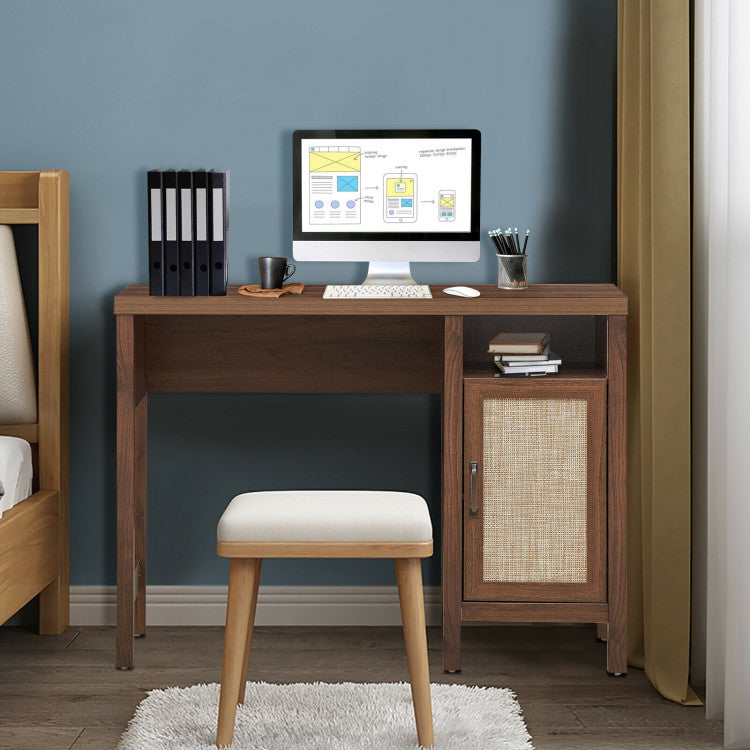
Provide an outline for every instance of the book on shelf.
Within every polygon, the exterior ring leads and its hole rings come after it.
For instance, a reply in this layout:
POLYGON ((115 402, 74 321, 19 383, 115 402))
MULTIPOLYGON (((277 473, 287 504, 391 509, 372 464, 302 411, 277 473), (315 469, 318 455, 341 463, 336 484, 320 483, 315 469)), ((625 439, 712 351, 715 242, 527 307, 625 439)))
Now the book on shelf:
POLYGON ((558 372, 558 368, 562 363, 561 358, 550 350, 549 333, 500 333, 488 343, 489 352, 494 354, 494 363, 499 371, 495 376, 542 376, 558 372))
POLYGON ((530 363, 512 366, 496 361, 495 363, 502 374, 509 375, 545 375, 549 373, 554 373, 558 372, 558 363, 553 364, 544 362, 530 363))
POLYGON ((547 346, 542 354, 499 354, 495 355, 495 360, 498 361, 509 362, 518 361, 523 362, 546 361, 548 357, 548 353, 549 347, 547 346))
POLYGON ((549 333, 499 333, 489 342, 488 349, 488 353, 495 354, 522 355, 520 354, 537 355, 541 355, 549 342, 549 333))
POLYGON ((558 365, 562 364, 561 358, 556 354, 550 351, 549 346, 546 346, 543 354, 537 355, 495 355, 494 359, 496 363, 500 363, 510 368, 535 364, 546 365, 558 365))

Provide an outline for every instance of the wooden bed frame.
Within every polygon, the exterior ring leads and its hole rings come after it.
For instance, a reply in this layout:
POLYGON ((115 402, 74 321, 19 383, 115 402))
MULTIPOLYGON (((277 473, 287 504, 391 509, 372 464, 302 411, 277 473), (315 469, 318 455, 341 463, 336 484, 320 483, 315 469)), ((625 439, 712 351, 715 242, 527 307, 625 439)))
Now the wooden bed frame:
POLYGON ((66 171, 51 170, 38 172, 0 172, 0 224, 38 224, 38 359, 37 363, 38 423, 18 425, 0 425, 0 434, 21 437, 32 443, 34 458, 34 494, 3 514, 0 520, 0 625, 35 596, 39 594, 39 633, 59 634, 69 626, 69 234, 69 177, 66 171))

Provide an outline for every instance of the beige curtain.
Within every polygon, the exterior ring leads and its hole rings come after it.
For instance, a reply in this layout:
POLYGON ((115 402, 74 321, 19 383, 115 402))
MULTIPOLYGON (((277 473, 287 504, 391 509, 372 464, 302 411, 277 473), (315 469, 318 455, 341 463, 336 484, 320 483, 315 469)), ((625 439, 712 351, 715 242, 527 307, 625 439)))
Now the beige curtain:
POLYGON ((691 205, 690 196, 690 0, 619 0, 618 27, 617 198, 618 284, 629 297, 628 350, 628 619, 630 664, 644 668, 650 680, 664 697, 683 703, 698 702, 688 683, 690 643, 690 519, 691 515, 690 374, 691 205))

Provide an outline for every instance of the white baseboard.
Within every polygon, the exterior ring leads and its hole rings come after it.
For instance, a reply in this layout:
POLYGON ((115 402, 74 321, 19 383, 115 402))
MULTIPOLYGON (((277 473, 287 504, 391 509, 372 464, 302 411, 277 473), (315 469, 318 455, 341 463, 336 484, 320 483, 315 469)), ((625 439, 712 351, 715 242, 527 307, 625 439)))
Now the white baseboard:
MULTIPOLYGON (((347 625, 401 625, 401 619, 396 586, 362 586, 358 587, 338 586, 260 586, 256 620, 257 625, 324 626, 347 625)), ((227 586, 147 586, 146 595, 147 625, 188 626, 225 625, 227 586)), ((112 586, 71 586, 71 625, 86 626, 114 625, 116 621, 116 588, 112 586)), ((439 625, 441 621, 441 606, 440 587, 424 587, 426 621, 428 625, 439 625)))

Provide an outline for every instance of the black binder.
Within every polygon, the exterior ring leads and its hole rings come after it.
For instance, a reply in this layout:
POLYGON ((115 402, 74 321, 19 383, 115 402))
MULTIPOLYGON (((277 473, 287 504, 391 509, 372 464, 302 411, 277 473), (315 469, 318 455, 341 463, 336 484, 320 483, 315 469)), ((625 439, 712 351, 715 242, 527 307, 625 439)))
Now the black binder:
POLYGON ((149 255, 149 295, 161 296, 164 294, 164 250, 163 246, 164 228, 164 220, 162 186, 162 176, 160 170, 150 170, 147 176, 148 198, 149 255))
POLYGON ((210 257, 210 295, 215 296, 226 295, 227 285, 227 240, 229 172, 216 172, 212 170, 209 174, 210 190, 211 196, 209 201, 210 257))
POLYGON ((194 296, 194 265, 193 224, 192 173, 188 170, 180 170, 177 175, 178 234, 179 248, 179 295, 184 296, 194 296))
POLYGON ((209 265, 210 261, 208 228, 209 224, 208 209, 208 173, 202 169, 193 172, 193 191, 194 239, 195 264, 194 285, 195 295, 208 296, 210 292, 210 286, 209 265))
POLYGON ((168 296, 179 296, 179 253, 177 223, 177 174, 173 168, 162 173, 162 182, 164 197, 164 215, 165 219, 164 248, 164 294, 168 296))

